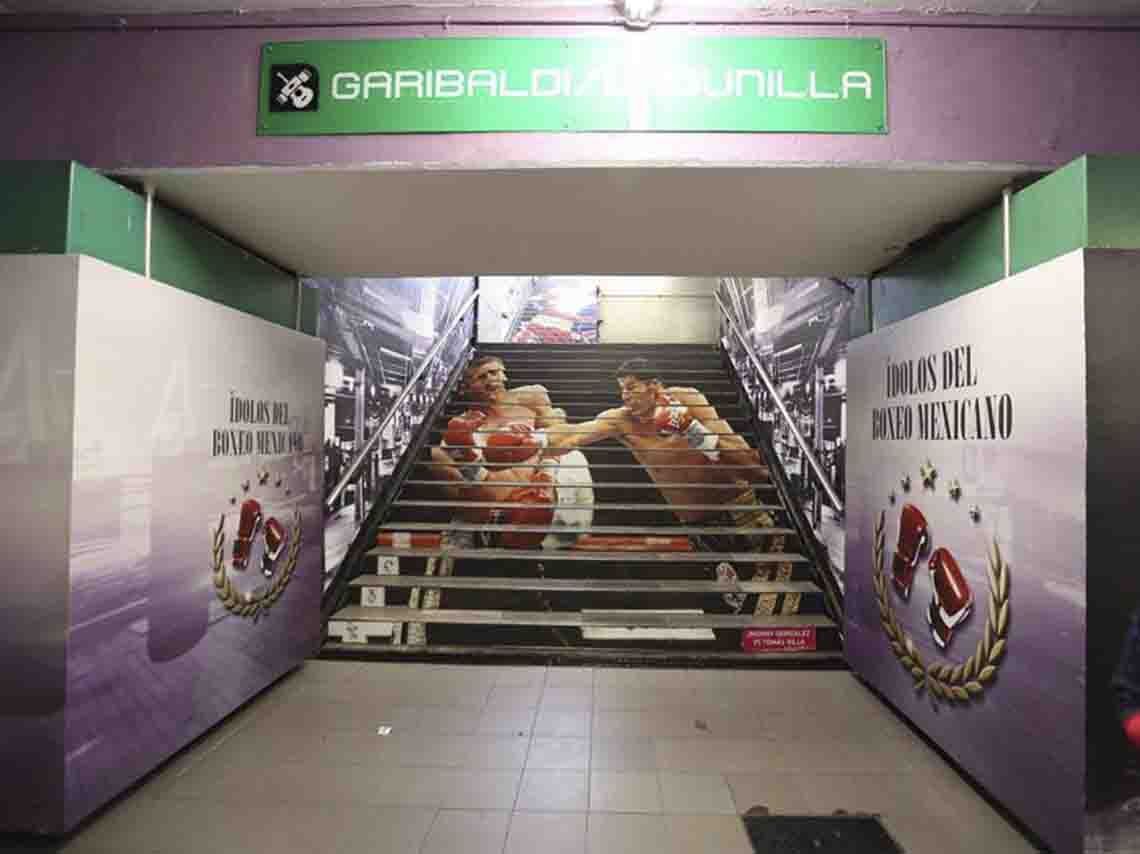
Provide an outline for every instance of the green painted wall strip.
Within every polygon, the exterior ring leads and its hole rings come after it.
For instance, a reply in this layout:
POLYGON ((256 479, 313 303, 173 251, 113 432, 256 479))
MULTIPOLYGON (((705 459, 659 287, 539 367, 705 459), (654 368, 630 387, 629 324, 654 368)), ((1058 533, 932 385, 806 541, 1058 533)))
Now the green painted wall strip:
POLYGON ((301 316, 300 331, 315 337, 318 333, 318 324, 320 301, 320 293, 317 288, 303 285, 300 289, 301 303, 301 316))
POLYGON ((1088 216, 1088 233, 1086 245, 1092 248, 1140 249, 1140 156, 1099 156, 1087 158, 1088 216))
POLYGON ((1001 207, 987 209, 923 250, 908 256, 871 282, 872 330, 881 328, 1001 279, 1003 271, 1002 221, 1001 207))
MULTIPOLYGON (((1011 205, 1012 271, 1017 273, 1079 248, 1140 249, 1140 155, 1106 156, 1092 155, 1080 158, 1014 194, 1011 205)), ((982 212, 944 236, 911 252, 874 278, 871 285, 871 329, 852 334, 864 334, 1000 280, 1003 275, 1002 217, 1000 204, 982 212)))
POLYGON ((1017 273, 1086 245, 1088 232, 1087 158, 1081 158, 1052 173, 1014 194, 1011 205, 1011 228, 1012 272, 1017 273))
POLYGON ((71 191, 72 165, 65 161, 0 161, 0 253, 46 253, 61 254, 67 252, 68 222, 68 208, 71 191))
POLYGON ((78 164, 74 165, 66 252, 74 254, 87 254, 139 274, 144 274, 145 250, 145 199, 137 193, 78 164))
MULTIPOLYGON (((81 165, 64 161, 0 162, 0 253, 86 254, 143 275, 145 261, 145 196, 81 165)), ((153 219, 152 276, 159 281, 290 328, 297 326, 298 298, 302 298, 301 327, 309 334, 316 335, 317 305, 315 298, 299 297, 295 276, 245 251, 204 226, 156 202, 153 219)))
POLYGON ((296 278, 241 249, 187 217, 161 205, 156 205, 152 217, 152 278, 211 300, 293 329, 296 322, 296 278))

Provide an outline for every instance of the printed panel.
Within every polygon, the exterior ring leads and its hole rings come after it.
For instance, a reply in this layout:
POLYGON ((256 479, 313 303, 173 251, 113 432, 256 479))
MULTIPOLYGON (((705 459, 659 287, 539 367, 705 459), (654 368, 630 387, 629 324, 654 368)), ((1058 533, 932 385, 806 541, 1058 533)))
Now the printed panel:
POLYGON ((322 541, 320 447, 322 342, 91 259, 80 259, 75 394, 74 476, 71 493, 70 580, 71 586, 66 737, 67 824, 71 826, 314 652, 318 642, 322 541))
POLYGON ((847 496, 847 652, 853 667, 990 792, 1057 851, 1079 850, 1083 814, 1085 637, 1086 437, 1083 263, 1081 253, 1074 253, 856 340, 849 345, 851 409, 847 496))

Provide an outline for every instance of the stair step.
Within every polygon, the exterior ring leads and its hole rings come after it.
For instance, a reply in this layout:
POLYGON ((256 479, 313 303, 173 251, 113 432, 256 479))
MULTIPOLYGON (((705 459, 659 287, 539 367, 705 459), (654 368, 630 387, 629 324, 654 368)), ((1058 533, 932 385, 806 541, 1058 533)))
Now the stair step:
MULTIPOLYGON (((580 353, 533 353, 479 353, 475 358, 488 355, 504 358, 513 357, 518 364, 564 366, 569 355, 575 364, 603 365, 616 367, 631 358, 630 354, 580 353)), ((723 369, 723 356, 714 350, 685 353, 663 354, 655 356, 651 361, 662 367, 666 367, 672 364, 682 365, 704 363, 723 369)))
MULTIPOLYGON (((584 641, 592 642, 635 642, 654 641, 671 643, 690 642, 709 644, 716 641, 716 633, 710 628, 679 628, 592 626, 583 626, 580 630, 584 641)), ((659 614, 686 614, 696 616, 704 613, 699 609, 652 609, 659 614)), ((599 613, 608 613, 613 614, 626 613, 630 609, 612 610, 582 608, 581 613, 586 617, 599 613)))
MULTIPOLYGON (((596 392, 600 389, 614 389, 610 396, 617 397, 616 381, 612 376, 604 377, 579 378, 572 375, 551 374, 547 372, 538 372, 528 378, 518 377, 511 371, 509 381, 512 388, 523 385, 541 385, 553 394, 559 396, 582 392, 589 394, 596 392)), ((710 377, 699 379, 700 391, 704 392, 713 391, 720 393, 735 392, 737 387, 734 381, 710 377)), ((689 386, 690 382, 669 382, 666 386, 689 386)))
MULTIPOLYGON (((528 361, 551 361, 554 357, 561 356, 564 364, 566 355, 574 356, 575 360, 582 359, 605 361, 611 361, 616 364, 637 356, 628 350, 612 351, 591 348, 585 344, 583 349, 572 349, 568 347, 560 349, 555 345, 548 348, 542 347, 527 351, 519 349, 510 352, 503 350, 493 352, 486 351, 481 346, 474 357, 494 356, 502 358, 509 356, 528 361)), ((661 351, 643 356, 657 363, 689 359, 709 359, 720 363, 724 357, 719 351, 710 347, 690 350, 661 351)))
MULTIPOLYGON (((558 467, 562 469, 575 468, 602 469, 635 469, 644 473, 646 467, 639 463, 591 463, 587 465, 576 465, 562 462, 558 467)), ((701 464, 684 465, 680 464, 661 464, 653 466, 654 470, 702 470, 707 469, 707 465, 701 464)), ((753 466, 718 465, 717 470, 728 470, 753 469, 753 466)), ((511 468, 545 468, 545 464, 531 464, 527 463, 512 465, 511 468)), ((425 467, 438 464, 425 460, 420 460, 413 464, 419 467, 425 467)))
MULTIPOLYGON (((584 503, 561 502, 556 506, 560 509, 573 508, 593 508, 597 510, 618 510, 634 512, 689 511, 757 510, 780 511, 784 509, 780 504, 757 504, 744 507, 737 505, 715 504, 678 504, 656 503, 636 504, 600 502, 584 503)), ((490 502, 451 500, 411 500, 399 499, 392 503, 393 507, 469 508, 486 509, 507 509, 524 507, 535 508, 534 503, 516 502, 490 502)))
POLYGON ((461 645, 430 644, 421 646, 345 643, 330 641, 321 646, 321 658, 365 658, 373 660, 403 660, 423 658, 429 660, 455 660, 466 663, 484 660, 502 660, 532 663, 573 663, 578 665, 675 666, 698 664, 705 666, 722 665, 736 667, 751 665, 763 667, 778 662, 819 664, 834 669, 848 669, 842 650, 749 653, 735 650, 604 647, 582 646, 578 647, 504 644, 498 645, 477 644, 461 645))
MULTIPOLYGON (((578 449, 587 452, 632 453, 631 449, 624 447, 615 447, 603 445, 598 445, 587 448, 578 449)), ((660 449, 639 449, 638 454, 659 454, 664 453, 676 456, 680 451, 689 452, 687 448, 682 449, 674 448, 662 448, 660 449)), ((424 448, 447 450, 440 445, 425 445, 424 448)), ((718 469, 723 467, 717 465, 718 469)))
MULTIPOLYGON (((590 405, 556 402, 556 407, 565 411, 565 417, 559 420, 560 426, 568 427, 595 422, 607 423, 614 422, 620 423, 620 419, 615 417, 601 417, 606 410, 621 406, 619 401, 611 401, 604 404, 590 405)), ((454 415, 468 412, 473 408, 477 409, 481 404, 457 402, 448 406, 435 421, 435 425, 445 426, 454 415)), ((746 426, 748 419, 737 411, 739 406, 719 407, 716 413, 721 420, 731 422, 738 422, 746 426)), ((490 428, 481 432, 501 432, 500 428, 490 428)))
MULTIPOLYGON (((736 437, 749 441, 754 440, 755 434, 748 432, 729 432, 716 434, 719 436, 736 437)), ((602 441, 619 439, 623 437, 642 435, 635 433, 622 432, 607 434, 602 441)), ((557 430, 557 435, 587 434, 593 432, 589 430, 567 429, 557 430)), ((486 435, 503 433, 503 430, 492 429, 471 431, 472 433, 486 435)), ((433 427, 429 432, 435 436, 446 435, 446 428, 439 428, 433 427)), ((671 450, 686 450, 675 448, 671 450)), ((573 427, 574 423, 569 425, 573 427)), ((438 442, 439 438, 434 440, 438 442)))
MULTIPOLYGON (((652 489, 693 486, 691 481, 618 482, 593 481, 590 485, 594 490, 615 489, 652 489)), ((757 490, 776 490, 773 484, 764 482, 748 483, 741 482, 728 484, 700 484, 701 490, 712 489, 734 490, 736 494, 746 488, 751 488, 757 490)), ((448 485, 449 481, 437 480, 410 480, 405 480, 405 485, 439 486, 448 485)))
POLYGON ((553 343, 529 344, 517 342, 479 342, 476 349, 479 355, 498 353, 504 350, 516 350, 528 353, 563 350, 571 352, 593 350, 605 352, 622 352, 631 351, 648 354, 673 351, 684 352, 719 352, 713 344, 696 342, 687 343, 599 342, 553 343))
MULTIPOLYGON (((507 375, 513 384, 528 384, 522 381, 524 377, 552 375, 556 376, 591 377, 600 377, 609 382, 615 382, 613 370, 600 367, 585 366, 581 368, 551 367, 542 367, 532 366, 529 362, 516 364, 507 368, 507 375)), ((704 368, 681 368, 668 370, 666 379, 668 385, 676 385, 675 377, 703 377, 724 379, 725 375, 725 368, 717 366, 704 368)), ((563 360, 558 364, 565 364, 567 360, 563 360)))
MULTIPOLYGON (((576 404, 563 401, 555 401, 556 407, 564 410, 567 414, 563 423, 570 425, 588 423, 594 421, 618 421, 616 418, 600 418, 601 413, 607 409, 620 407, 620 401, 611 398, 609 402, 595 406, 591 404, 576 404), (584 409, 586 414, 576 414, 573 410, 584 409)), ((434 423, 445 424, 452 415, 461 413, 482 405, 478 402, 465 402, 458 401, 449 403, 445 410, 434 423)), ((748 421, 740 412, 740 406, 735 405, 718 408, 717 414, 725 421, 748 421)))
POLYGON ((834 627, 834 622, 826 616, 801 614, 772 616, 716 614, 670 614, 650 611, 602 612, 539 612, 451 609, 425 609, 396 606, 373 607, 354 605, 340 609, 331 619, 358 622, 397 622, 479 625, 584 627, 589 626, 679 628, 742 629, 757 627, 790 628, 817 627, 834 627))
POLYGON ((477 576, 440 576, 384 575, 367 574, 355 577, 349 584, 354 587, 426 588, 605 593, 695 593, 714 594, 737 593, 796 593, 809 595, 823 592, 813 581, 748 581, 726 582, 691 580, 557 578, 532 578, 477 576))
MULTIPOLYGON (((574 398, 565 398, 560 395, 559 403, 594 403, 599 400, 613 402, 614 406, 620 405, 620 397, 616 390, 608 387, 603 390, 599 390, 595 388, 586 388, 573 392, 574 398)), ((711 402, 718 401, 723 405, 739 406, 739 399, 735 391, 727 389, 715 392, 706 392, 703 387, 701 390, 711 402)), ((484 405, 486 401, 457 397, 448 402, 452 405, 462 405, 471 406, 484 405)))
MULTIPOLYGON (((723 527, 647 526, 593 526, 586 528, 573 529, 575 533, 629 535, 633 536, 690 535, 794 536, 796 532, 791 528, 778 527, 748 528, 723 527)), ((378 531, 404 532, 413 531, 498 533, 505 532, 532 533, 567 533, 566 527, 495 524, 455 523, 426 523, 409 522, 382 525, 378 531)))
POLYGON ((529 560, 553 563, 570 561, 575 562, 668 563, 705 563, 713 561, 724 561, 740 563, 808 563, 807 559, 800 554, 779 552, 714 552, 710 551, 672 552, 594 551, 501 549, 497 548, 450 548, 428 549, 378 547, 366 552, 367 556, 383 557, 390 556, 415 558, 444 557, 475 560, 529 560))

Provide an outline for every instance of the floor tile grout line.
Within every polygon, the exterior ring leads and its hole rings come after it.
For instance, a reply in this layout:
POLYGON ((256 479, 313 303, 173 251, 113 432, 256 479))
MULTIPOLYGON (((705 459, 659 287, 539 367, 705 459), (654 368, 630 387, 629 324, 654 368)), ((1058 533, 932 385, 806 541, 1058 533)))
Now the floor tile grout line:
POLYGON ((514 801, 508 819, 507 832, 504 838, 502 854, 506 854, 514 819, 518 811, 518 806, 529 765, 529 760, 537 728, 537 720, 545 692, 549 674, 549 664, 543 669, 543 682, 538 705, 535 709, 531 722, 527 750, 523 760, 523 766, 520 771, 518 784, 514 801))
POLYGON ((431 835, 431 832, 439 818, 442 811, 442 806, 438 806, 433 809, 435 810, 431 821, 428 826, 428 829, 423 838, 419 847, 418 851, 422 854, 425 852, 428 841, 431 835))
POLYGON ((589 845, 590 814, 592 793, 594 736, 594 726, 596 707, 596 680, 597 668, 591 668, 591 699, 588 718, 587 737, 588 748, 586 778, 586 839, 584 848, 588 849, 589 845))

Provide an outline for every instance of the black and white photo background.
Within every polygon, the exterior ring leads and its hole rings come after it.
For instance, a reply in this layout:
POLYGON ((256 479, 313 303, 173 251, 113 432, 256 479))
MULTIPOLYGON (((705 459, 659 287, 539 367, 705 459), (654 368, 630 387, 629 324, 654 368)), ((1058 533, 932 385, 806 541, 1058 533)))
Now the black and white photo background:
POLYGON ((319 335, 327 344, 324 385, 323 467, 326 504, 325 555, 326 579, 333 577, 387 477, 392 472, 460 354, 465 337, 457 333, 419 381, 407 401, 389 420, 389 413, 429 351, 457 315, 475 284, 472 277, 448 278, 379 278, 309 279, 304 283, 320 291, 319 335), (343 487, 329 506, 328 501, 351 465, 382 425, 382 435, 370 450, 359 478, 343 487))
MULTIPOLYGON (((720 297, 759 358, 798 429, 821 464, 840 499, 844 500, 847 440, 847 348, 857 288, 867 287, 865 281, 824 278, 723 278, 720 284, 720 297)), ((771 397, 738 346, 731 333, 725 339, 760 419, 772 423, 773 443, 793 487, 837 571, 843 572, 845 543, 843 522, 814 478, 807 461, 771 397)))

